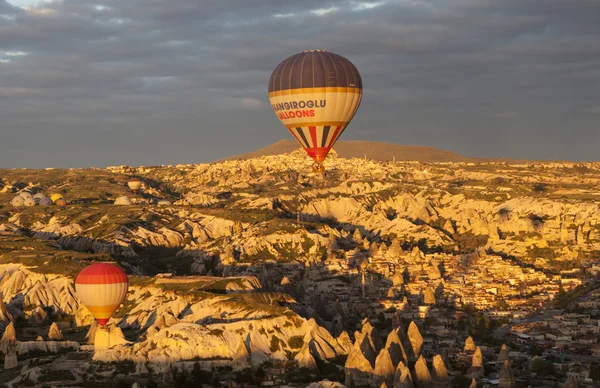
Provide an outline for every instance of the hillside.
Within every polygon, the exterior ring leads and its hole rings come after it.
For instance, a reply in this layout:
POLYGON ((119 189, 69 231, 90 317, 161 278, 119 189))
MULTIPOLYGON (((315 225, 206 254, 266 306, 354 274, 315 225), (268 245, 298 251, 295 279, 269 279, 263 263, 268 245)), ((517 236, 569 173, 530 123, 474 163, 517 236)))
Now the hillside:
MULTIPOLYGON (((394 157, 398 161, 441 162, 462 162, 473 161, 473 159, 466 157, 450 151, 442 150, 430 147, 413 145, 402 145, 370 141, 339 141, 334 148, 340 158, 362 158, 366 156, 368 159, 376 161, 391 161, 394 157)), ((245 154, 228 157, 222 160, 249 159, 264 156, 277 155, 291 152, 300 148, 298 144, 292 140, 282 140, 255 151, 245 154)))

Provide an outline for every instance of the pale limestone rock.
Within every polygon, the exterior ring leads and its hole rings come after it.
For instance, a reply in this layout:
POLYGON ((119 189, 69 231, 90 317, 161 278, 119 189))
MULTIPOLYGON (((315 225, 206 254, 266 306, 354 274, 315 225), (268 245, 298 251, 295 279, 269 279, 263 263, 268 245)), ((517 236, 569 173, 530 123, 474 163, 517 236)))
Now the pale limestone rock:
POLYGON ((439 354, 434 356, 433 361, 432 377, 433 381, 434 388, 451 388, 451 384, 449 376, 445 365, 442 358, 439 354))
POLYGON ((258 366, 265 362, 270 360, 269 353, 270 355, 270 347, 265 338, 259 335, 254 335, 248 334, 246 341, 246 344, 249 351, 250 357, 250 361, 252 366, 258 366))
POLYGON ((396 369, 394 380, 394 388, 414 388, 412 377, 410 371, 406 365, 401 361, 396 369))
POLYGON ((47 323, 48 319, 49 319, 48 315, 44 309, 38 306, 32 311, 31 315, 28 320, 29 325, 34 326, 41 326, 47 323))
POLYGON ((312 370, 317 370, 317 364, 315 359, 311 353, 310 348, 308 343, 304 343, 303 347, 301 349, 294 358, 300 368, 304 367, 308 368, 312 370))
POLYGON ((427 366, 427 364, 423 356, 420 356, 416 363, 414 368, 415 372, 415 383, 418 388, 433 388, 433 383, 431 375, 427 366))
POLYGON ((233 367, 237 370, 241 370, 249 366, 250 360, 250 356, 245 342, 242 337, 240 337, 238 346, 234 355, 233 354, 232 363, 233 367))
POLYGON ((507 346, 505 345, 507 344, 503 344, 499 353, 498 357, 498 361, 503 362, 509 359, 509 351, 507 346))
POLYGON ((417 326, 414 321, 411 321, 408 330, 407 334, 412 348, 412 353, 416 359, 420 354, 421 348, 423 344, 423 338, 417 326))
POLYGON ((17 345, 16 333, 13 321, 6 327, 0 342, 0 351, 5 354, 8 354, 10 351, 15 349, 17 345))
POLYGON ((41 341, 38 340, 34 341, 18 342, 17 347, 17 354, 26 354, 30 352, 40 351, 44 352, 57 353, 64 349, 75 350, 79 350, 79 344, 74 341, 41 341))
POLYGON ((63 340, 63 336, 61 331, 55 321, 50 325, 48 336, 49 340, 54 341, 58 341, 63 340))
POLYGON ((424 292, 424 304, 429 305, 435 305, 436 303, 436 299, 435 294, 432 288, 431 287, 427 287, 424 292))
POLYGON ((465 342, 464 351, 468 353, 474 352, 476 350, 476 346, 474 341, 472 337, 470 335, 466 340, 465 342))
POLYGON ((5 354, 4 361, 4 370, 16 368, 18 365, 17 355, 15 351, 11 351, 7 354, 5 354))
POLYGON ((507 359, 503 364, 500 371, 499 376, 499 388, 514 388, 516 385, 516 380, 509 363, 507 359))
POLYGON ((387 349, 383 348, 380 352, 376 359, 373 374, 374 379, 373 380, 377 385, 386 383, 391 385, 393 384, 395 369, 390 355, 387 349))
POLYGON ((96 333, 99 329, 101 326, 97 323, 98 322, 94 319, 90 326, 90 327, 85 337, 84 342, 88 344, 94 344, 95 342, 95 337, 96 333))
POLYGON ((95 330, 94 343, 94 352, 97 353, 110 348, 110 335, 109 330, 105 327, 99 327, 95 330))
POLYGON ((337 382, 333 382, 325 380, 317 383, 312 383, 305 388, 345 388, 347 387, 342 384, 337 382))
MULTIPOLYGON (((364 354, 360 343, 357 339, 345 363, 345 371, 347 380, 350 379, 356 385, 368 385, 373 372, 373 367, 371 363, 364 354)), ((362 338, 362 342, 368 344, 369 342, 366 336, 362 338)))
POLYGON ((137 362, 135 365, 136 369, 135 374, 138 375, 146 374, 150 373, 149 369, 148 368, 144 362, 137 362))
POLYGON ((386 340, 385 349, 387 348, 393 363, 395 369, 401 361, 405 364, 408 364, 407 356, 399 336, 398 335, 398 330, 396 329, 390 332, 386 340))
POLYGON ((483 356, 481 350, 479 346, 477 346, 474 353, 473 352, 472 361, 472 368, 479 368, 483 367, 483 356))
POLYGON ((395 299, 396 297, 393 287, 390 287, 387 292, 387 293, 386 297, 390 299, 395 299))
POLYGON ((2 294, 0 292, 0 328, 2 323, 7 324, 11 322, 15 322, 13 316, 9 313, 3 300, 2 294))
POLYGON ((121 345, 129 343, 125 338, 121 328, 115 325, 114 325, 109 328, 109 335, 110 347, 121 345))
POLYGON ((344 355, 348 355, 352 349, 353 344, 351 339, 349 335, 346 331, 342 331, 342 333, 338 336, 336 340, 340 347, 343 351, 341 354, 344 355))

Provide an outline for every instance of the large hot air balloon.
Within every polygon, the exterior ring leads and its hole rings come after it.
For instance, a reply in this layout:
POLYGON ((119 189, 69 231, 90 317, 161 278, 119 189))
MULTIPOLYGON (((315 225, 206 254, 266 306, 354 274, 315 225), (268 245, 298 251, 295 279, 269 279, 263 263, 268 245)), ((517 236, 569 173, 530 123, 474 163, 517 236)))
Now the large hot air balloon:
POLYGON ((140 189, 142 182, 137 178, 131 178, 133 179, 129 180, 127 184, 134 194, 140 189))
POLYGON ((330 150, 355 114, 360 104, 362 95, 362 82, 359 72, 351 62, 342 56, 322 50, 307 50, 286 59, 275 68, 269 80, 269 98, 276 115, 309 155, 316 163, 314 167, 315 171, 324 172, 322 164, 330 150))
POLYGON ((77 295, 81 301, 89 310, 94 317, 101 326, 105 326, 108 321, 124 299, 128 290, 128 278, 124 271, 116 265, 109 263, 95 263, 83 269, 78 275, 76 279, 75 284, 77 295))

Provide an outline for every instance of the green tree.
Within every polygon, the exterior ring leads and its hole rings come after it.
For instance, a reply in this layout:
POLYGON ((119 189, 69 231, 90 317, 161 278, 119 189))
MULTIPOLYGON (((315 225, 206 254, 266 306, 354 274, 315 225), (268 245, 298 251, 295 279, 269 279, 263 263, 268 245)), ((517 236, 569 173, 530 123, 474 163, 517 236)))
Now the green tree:
POLYGON ((553 363, 549 361, 545 360, 541 358, 536 358, 531 361, 530 368, 531 371, 539 375, 548 376, 555 374, 555 369, 553 363))

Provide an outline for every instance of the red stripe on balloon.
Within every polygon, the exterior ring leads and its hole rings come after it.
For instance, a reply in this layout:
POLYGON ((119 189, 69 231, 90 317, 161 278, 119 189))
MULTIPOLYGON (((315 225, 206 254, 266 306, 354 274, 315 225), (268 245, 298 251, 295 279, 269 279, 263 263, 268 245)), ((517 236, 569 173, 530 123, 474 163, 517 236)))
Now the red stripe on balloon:
POLYGON ((316 126, 308 126, 312 142, 312 146, 314 147, 318 147, 317 141, 316 126))
POLYGON ((96 263, 84 268, 77 277, 75 283, 82 284, 105 284, 124 283, 128 283, 128 278, 124 271, 115 265, 107 263, 96 263))

